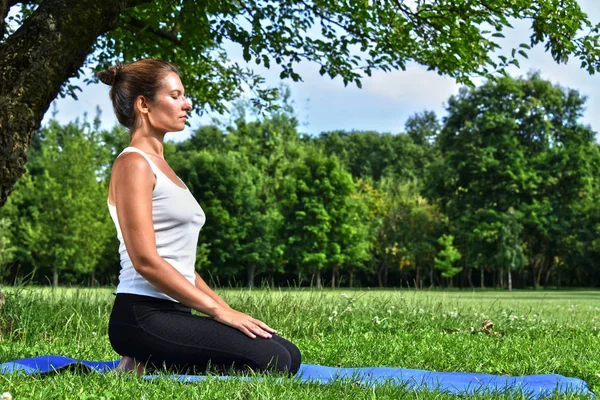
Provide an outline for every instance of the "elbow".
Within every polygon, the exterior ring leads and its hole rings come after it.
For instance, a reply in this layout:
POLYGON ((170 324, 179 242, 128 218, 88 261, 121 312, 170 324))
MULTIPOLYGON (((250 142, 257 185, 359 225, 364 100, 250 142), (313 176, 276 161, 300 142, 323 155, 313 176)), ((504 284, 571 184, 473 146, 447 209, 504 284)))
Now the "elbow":
POLYGON ((141 275, 145 277, 155 269, 156 262, 153 257, 147 257, 141 256, 143 257, 137 257, 136 261, 132 260, 133 264, 133 269, 141 275))
POLYGON ((136 272, 144 277, 146 276, 148 269, 149 271, 149 266, 144 264, 136 263, 133 264, 134 269, 136 272))

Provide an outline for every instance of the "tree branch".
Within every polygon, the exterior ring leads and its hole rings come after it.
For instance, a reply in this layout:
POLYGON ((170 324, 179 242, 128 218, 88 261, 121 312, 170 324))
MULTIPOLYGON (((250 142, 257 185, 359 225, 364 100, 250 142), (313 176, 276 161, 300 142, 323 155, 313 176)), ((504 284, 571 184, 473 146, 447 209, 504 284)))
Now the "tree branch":
POLYGON ((178 46, 183 47, 183 42, 177 37, 175 33, 161 30, 153 27, 146 23, 138 19, 132 17, 127 20, 124 23, 129 26, 135 28, 134 31, 139 33, 141 31, 145 30, 159 37, 177 45, 178 46))
MULTIPOLYGON (((76 75, 93 49, 98 37, 117 26, 121 13, 127 9, 147 0, 44 0, 16 31, 0 44, 0 207, 4 204, 16 181, 23 173, 28 148, 34 133, 39 127, 42 119, 52 100, 56 97, 64 83, 70 78, 76 75)), ((0 0, 5 8, 16 0, 0 0)))
POLYGON ((1 16, 0 25, 0 35, 1 35, 0 39, 4 37, 5 32, 6 20, 7 15, 10 8, 10 0, 0 0, 0 18, 1 16))
POLYGON ((0 18, 1 16, 0 25, 0 39, 1 41, 6 33, 6 19, 12 7, 18 4, 31 4, 36 2, 33 0, 0 0, 0 18))
POLYGON ((35 2, 32 0, 0 0, 0 16, 2 16, 2 20, 3 22, 6 18, 10 9, 14 6, 18 4, 30 4, 35 2))
POLYGON ((8 3, 7 4, 8 6, 7 8, 9 9, 15 5, 20 3, 22 4, 26 4, 33 3, 33 1, 31 0, 6 0, 2 2, 8 3))

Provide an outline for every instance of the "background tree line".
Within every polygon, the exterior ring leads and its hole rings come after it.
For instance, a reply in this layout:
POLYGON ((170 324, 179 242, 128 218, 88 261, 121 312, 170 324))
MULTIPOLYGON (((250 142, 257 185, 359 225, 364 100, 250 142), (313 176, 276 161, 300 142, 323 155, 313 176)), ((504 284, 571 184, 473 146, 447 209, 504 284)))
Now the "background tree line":
MULTIPOLYGON (((586 101, 577 91, 553 85, 534 74, 524 78, 503 77, 476 88, 465 87, 448 101, 447 116, 441 121, 433 112, 425 111, 410 118, 401 134, 351 131, 326 132, 314 137, 300 134, 293 112, 283 96, 280 109, 256 118, 248 107, 240 107, 230 123, 200 127, 184 142, 165 144, 165 157, 197 198, 208 216, 198 244, 196 268, 207 278, 222 285, 402 286, 421 287, 437 286, 480 287, 597 286, 600 218, 598 203, 600 195, 599 151, 594 132, 579 121, 586 101)), ((92 123, 76 121, 63 127, 53 121, 39 131, 30 147, 27 171, 0 212, 0 278, 7 283, 21 280, 57 284, 115 284, 119 269, 116 233, 106 207, 106 195, 111 163, 128 142, 128 133, 116 126, 112 131, 100 131, 98 117, 92 123)))

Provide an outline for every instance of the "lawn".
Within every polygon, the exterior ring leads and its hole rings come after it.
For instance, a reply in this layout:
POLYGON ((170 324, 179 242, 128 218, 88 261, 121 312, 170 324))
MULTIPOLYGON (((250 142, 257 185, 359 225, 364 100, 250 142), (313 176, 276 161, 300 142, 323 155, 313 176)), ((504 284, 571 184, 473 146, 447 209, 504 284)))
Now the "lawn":
MULTIPOLYGON (((512 375, 555 373, 586 380, 591 390, 600 394, 600 343, 598 339, 600 323, 600 291, 469 291, 363 290, 359 291, 329 290, 219 290, 220 294, 234 307, 265 321, 299 346, 305 363, 347 367, 386 366, 446 371, 462 371, 512 375), (492 320, 493 327, 483 331, 482 322, 492 320)), ((373 389, 348 381, 325 386, 271 378, 249 382, 213 380, 195 384, 181 384, 165 379, 149 382, 135 376, 89 374, 73 371, 42 377, 11 375, 0 375, 0 392, 9 391, 15 399, 111 399, 115 398, 148 399, 178 398, 269 399, 403 398, 412 399, 454 399, 458 397, 435 392, 408 392, 403 387, 384 386, 373 389)), ((19 358, 50 354, 64 355, 78 359, 109 360, 118 358, 109 345, 106 329, 113 297, 110 289, 75 289, 3 288, 7 293, 6 305, 0 311, 0 363, 19 358)), ((496 395, 478 397, 493 399, 506 397, 496 395)))

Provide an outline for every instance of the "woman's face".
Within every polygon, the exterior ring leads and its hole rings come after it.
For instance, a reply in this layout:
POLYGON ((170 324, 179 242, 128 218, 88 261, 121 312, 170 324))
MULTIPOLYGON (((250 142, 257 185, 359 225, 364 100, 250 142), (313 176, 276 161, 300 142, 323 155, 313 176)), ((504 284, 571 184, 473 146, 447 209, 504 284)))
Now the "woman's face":
POLYGON ((187 118, 187 114, 192 108, 191 104, 188 99, 184 96, 184 89, 178 74, 171 72, 164 77, 162 86, 157 93, 154 102, 148 103, 148 110, 147 114, 150 125, 158 131, 165 132, 174 132, 184 130, 187 118))

